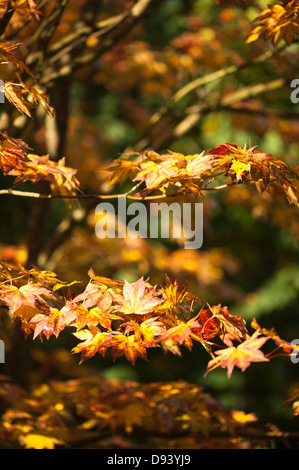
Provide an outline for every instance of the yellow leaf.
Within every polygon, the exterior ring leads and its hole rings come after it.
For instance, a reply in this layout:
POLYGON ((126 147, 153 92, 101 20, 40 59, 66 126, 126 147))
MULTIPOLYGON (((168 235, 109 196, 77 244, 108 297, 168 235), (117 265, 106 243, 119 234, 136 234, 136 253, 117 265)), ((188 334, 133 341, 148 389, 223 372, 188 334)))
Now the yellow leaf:
POLYGON ((250 171, 251 166, 250 163, 245 163, 239 160, 234 160, 231 166, 230 170, 234 173, 235 173, 237 181, 241 180, 244 172, 249 171, 250 171))
POLYGON ((247 37, 246 43, 248 44, 253 42, 257 40, 260 36, 263 30, 263 29, 260 25, 253 30, 248 38, 247 37))
POLYGON ((61 440, 54 438, 56 437, 42 435, 38 434, 30 433, 25 436, 21 436, 20 439, 20 443, 25 446, 26 450, 31 448, 36 449, 54 449, 55 445, 57 444, 61 444, 65 443, 61 440))
POLYGON ((244 411, 234 410, 233 409, 232 414, 234 419, 238 422, 242 424, 250 422, 257 421, 258 418, 256 417, 254 413, 252 413, 246 414, 244 411))
POLYGON ((269 360, 259 348, 270 338, 264 337, 258 338, 259 333, 257 330, 254 334, 236 347, 226 348, 215 352, 216 356, 209 362, 207 372, 212 370, 219 366, 223 368, 227 368, 227 375, 229 379, 235 366, 239 367, 243 373, 249 367, 252 362, 264 362, 269 360))

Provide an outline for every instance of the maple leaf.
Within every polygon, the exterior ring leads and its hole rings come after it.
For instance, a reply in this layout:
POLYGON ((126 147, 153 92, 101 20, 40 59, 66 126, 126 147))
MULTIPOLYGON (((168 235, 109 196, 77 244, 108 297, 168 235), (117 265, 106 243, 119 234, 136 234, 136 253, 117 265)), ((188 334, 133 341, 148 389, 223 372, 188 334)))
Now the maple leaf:
POLYGON ((20 83, 24 89, 32 98, 35 105, 40 104, 51 118, 54 119, 55 115, 54 109, 49 105, 48 100, 47 94, 42 90, 36 86, 28 86, 23 82, 22 81, 18 74, 17 75, 19 79, 20 83))
POLYGON ((119 281, 108 278, 104 276, 97 276, 91 268, 88 272, 89 277, 95 282, 101 285, 102 286, 108 287, 112 287, 118 289, 122 289, 124 284, 124 281, 119 281))
POLYGON ((157 316, 143 321, 140 324, 132 320, 128 322, 122 324, 122 327, 125 327, 125 334, 127 335, 133 331, 135 335, 136 340, 141 341, 143 346, 150 347, 156 347, 157 345, 155 339, 160 336, 165 332, 165 327, 163 322, 159 321, 157 316))
POLYGON ((9 174, 10 170, 16 169, 20 171, 24 170, 28 161, 26 152, 29 148, 27 144, 20 139, 16 139, 8 136, 6 132, 0 132, 0 167, 4 174, 9 174))
POLYGON ((232 340, 242 341, 248 337, 248 333, 246 327, 246 323, 244 319, 240 316, 231 315, 228 310, 227 307, 223 307, 219 304, 218 306, 209 307, 212 313, 214 318, 219 322, 219 335, 222 340, 226 345, 231 346, 232 344, 232 340))
POLYGON ((230 176, 236 177, 237 181, 240 181, 242 177, 245 173, 250 171, 252 162, 252 149, 247 149, 246 144, 243 148, 236 144, 226 143, 215 147, 210 150, 211 154, 220 156, 221 158, 215 160, 214 165, 217 168, 221 168, 221 167, 227 171, 230 176))
POLYGON ((22 85, 15 83, 10 82, 6 82, 5 85, 5 95, 6 97, 18 110, 20 112, 27 115, 28 117, 32 117, 30 110, 30 108, 34 107, 32 103, 29 101, 25 95, 25 91, 22 86, 22 85))
POLYGON ((200 323, 200 327, 195 329, 192 333, 200 334, 205 340, 210 339, 218 335, 227 346, 232 346, 232 340, 236 340, 241 341, 247 337, 246 321, 240 316, 234 316, 229 313, 227 307, 223 307, 219 304, 218 306, 209 307, 209 309, 201 309, 198 315, 200 323))
POLYGON ((92 307, 96 305, 104 311, 108 310, 112 303, 112 294, 104 287, 95 282, 89 282, 87 286, 83 292, 75 297, 73 300, 74 303, 82 301, 82 305, 87 308, 92 307))
POLYGON ((50 291, 38 284, 31 284, 29 283, 19 288, 15 286, 11 285, 0 285, 0 300, 6 304, 9 308, 9 309, 13 316, 22 306, 28 306, 35 307, 36 299, 40 299, 41 294, 50 294, 50 291))
POLYGON ((187 321, 178 321, 177 325, 168 329, 166 333, 165 333, 155 341, 163 343, 170 339, 180 344, 185 343, 186 346, 190 346, 189 337, 193 329, 197 329, 200 325, 196 316, 187 321))
POLYGON ((278 192, 282 190, 285 194, 289 202, 296 204, 299 208, 299 192, 298 190, 296 168, 291 168, 284 162, 272 156, 271 154, 258 151, 255 147, 247 148, 246 144, 243 148, 235 144, 226 143, 215 147, 209 151, 221 157, 215 164, 215 169, 221 169, 234 180, 235 178, 238 183, 241 179, 246 178, 246 182, 254 182, 259 185, 260 190, 266 190, 278 192))
POLYGON ((141 169, 136 176, 133 181, 145 181, 147 189, 154 189, 159 187, 164 184, 173 176, 177 174, 177 169, 172 167, 173 161, 164 161, 160 162, 148 161, 144 162, 140 165, 141 169))
POLYGON ((53 333, 57 338, 60 333, 66 326, 72 324, 78 314, 72 303, 68 303, 60 310, 50 307, 49 310, 49 315, 39 314, 35 315, 31 320, 32 323, 36 323, 33 339, 35 339, 41 332, 45 335, 48 340, 53 333))
POLYGON ((276 332, 274 328, 269 329, 263 328, 259 325, 255 318, 254 318, 251 323, 251 327, 255 329, 261 334, 267 336, 273 340, 278 347, 283 349, 283 351, 289 354, 292 352, 293 348, 292 344, 289 342, 280 338, 280 337, 276 332))
POLYGON ((38 20, 41 14, 41 12, 35 7, 37 6, 35 1, 31 0, 12 0, 11 2, 12 6, 16 11, 20 11, 23 13, 28 13, 34 18, 38 20))
POLYGON ((14 52, 13 51, 17 48, 19 44, 0 43, 0 63, 2 64, 6 64, 8 63, 16 65, 20 72, 22 72, 25 70, 35 81, 35 78, 33 72, 28 68, 20 57, 14 52))
POLYGON ((136 340, 136 336, 134 335, 127 336, 122 334, 114 336, 112 340, 112 357, 114 361, 123 355, 125 355, 126 359, 134 366, 137 359, 139 357, 147 361, 147 354, 146 347, 140 341, 136 340))
POLYGON ((191 176, 195 176, 199 177, 204 173, 212 169, 211 159, 211 155, 204 155, 204 152, 200 153, 202 154, 192 156, 192 159, 189 160, 186 167, 186 174, 191 176))
POLYGON ((226 143, 215 146, 211 149, 210 150, 208 153, 214 155, 229 155, 234 153, 235 151, 236 150, 242 148, 238 145, 233 143, 226 143))
POLYGON ((50 160, 48 156, 40 156, 32 154, 27 155, 29 161, 26 164, 24 169, 14 169, 8 174, 16 176, 15 183, 18 183, 27 180, 35 183, 41 180, 46 180, 50 182, 52 193, 60 195, 75 195, 77 190, 80 189, 80 184, 75 175, 77 170, 65 166, 65 159, 63 158, 56 162, 50 160))
POLYGON ((123 158, 114 160, 113 165, 108 168, 107 171, 111 172, 111 176, 109 182, 109 186, 112 186, 117 183, 121 184, 128 179, 132 180, 137 174, 139 170, 138 166, 142 161, 135 162, 123 158))
POLYGON ((53 175, 53 180, 51 183, 51 189, 53 194, 66 195, 75 195, 78 189, 80 189, 80 184, 78 180, 75 176, 78 170, 65 166, 65 158, 61 158, 54 167, 53 162, 51 162, 52 166, 51 171, 53 175))
POLYGON ((106 329, 111 330, 111 322, 114 320, 120 320, 120 317, 111 313, 105 312, 99 308, 95 307, 89 310, 83 307, 76 306, 75 310, 76 314, 76 324, 78 329, 80 329, 87 325, 93 325, 95 326, 99 324, 106 329))
POLYGON ((251 168, 251 164, 250 162, 248 163, 237 160, 234 160, 230 168, 230 172, 235 173, 237 181, 240 181, 246 172, 249 172, 251 168))
POLYGON ((133 284, 131 284, 126 281, 124 283, 123 292, 122 294, 114 293, 113 295, 114 299, 117 303, 115 306, 115 310, 125 314, 131 314, 144 315, 149 313, 153 311, 163 300, 157 298, 157 293, 154 288, 146 289, 146 286, 142 276, 140 279, 133 284))
POLYGON ((140 170, 133 181, 145 182, 146 188, 137 194, 143 197, 155 189, 159 189, 163 194, 171 183, 181 187, 180 179, 182 178, 182 174, 179 174, 180 169, 185 166, 187 161, 184 155, 172 152, 164 155, 160 155, 152 151, 147 151, 142 154, 144 159, 140 165, 140 170))
POLYGON ((84 341, 72 349, 72 353, 81 353, 80 364, 88 359, 92 357, 98 352, 104 356, 107 348, 111 346, 111 341, 112 335, 106 332, 102 332, 98 327, 91 326, 87 329, 81 330, 72 334, 82 341, 84 341))
POLYGON ((287 45, 291 44, 299 33, 299 19, 298 15, 299 11, 299 0, 291 0, 291 1, 270 5, 256 17, 255 21, 259 21, 259 24, 251 33, 246 42, 249 43, 256 41, 261 36, 263 36, 265 40, 271 39, 273 45, 276 46, 280 40, 284 39, 287 45))
POLYGON ((156 338, 164 333, 165 329, 164 323, 158 320, 159 317, 152 317, 140 323, 140 332, 142 336, 143 344, 144 344, 148 347, 149 346, 155 346, 154 342, 156 338))
POLYGON ((199 301, 194 295, 187 291, 187 282, 180 286, 177 279, 171 280, 166 274, 166 285, 161 288, 161 292, 165 301, 157 308, 158 313, 164 311, 169 312, 175 312, 178 316, 183 316, 189 311, 190 313, 191 304, 195 301, 199 301))
POLYGON ((214 337, 219 333, 220 327, 220 323, 215 317, 210 309, 202 309, 199 313, 199 320, 201 324, 199 328, 192 331, 194 332, 192 333, 199 334, 206 340, 214 337))
POLYGON ((25 162, 28 160, 24 156, 23 152, 18 149, 9 148, 11 149, 0 149, 0 167, 4 174, 4 175, 9 174, 13 171, 13 172, 18 171, 20 172, 25 170, 26 166, 25 162))
POLYGON ((265 337, 258 338, 260 332, 256 331, 253 335, 236 347, 231 347, 215 351, 216 357, 209 361, 207 368, 207 373, 219 366, 222 368, 227 368, 227 375, 229 379, 235 366, 239 367, 243 373, 249 367, 252 362, 267 362, 269 360, 260 349, 269 338, 265 337))
POLYGON ((1 149, 4 148, 11 147, 16 148, 21 151, 22 151, 24 155, 26 155, 26 151, 28 151, 30 147, 29 148, 28 144, 21 139, 14 138, 8 135, 6 131, 1 132, 0 130, 0 145, 1 149))
POLYGON ((35 267, 29 270, 23 267, 25 266, 20 266, 20 271, 26 275, 33 278, 37 283, 51 289, 52 293, 62 288, 68 287, 78 283, 81 281, 73 281, 69 282, 63 281, 57 278, 57 274, 51 271, 45 270, 41 270, 35 267))

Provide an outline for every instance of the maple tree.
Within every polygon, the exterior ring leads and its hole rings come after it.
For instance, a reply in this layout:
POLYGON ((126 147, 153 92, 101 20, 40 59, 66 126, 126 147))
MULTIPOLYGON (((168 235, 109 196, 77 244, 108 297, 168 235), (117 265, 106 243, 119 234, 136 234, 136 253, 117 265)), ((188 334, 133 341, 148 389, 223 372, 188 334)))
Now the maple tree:
MULTIPOLYGON (((252 130, 259 131, 258 116, 267 116, 267 104, 258 97, 286 89, 288 75, 299 55, 296 50, 299 4, 295 0, 275 3, 256 15, 256 27, 246 14, 250 6, 259 11, 258 2, 211 2, 218 12, 216 34, 207 19, 200 19, 198 2, 176 2, 184 10, 185 30, 179 25, 175 34, 165 31, 161 43, 150 38, 156 9, 162 22, 170 3, 164 0, 113 1, 108 4, 91 0, 37 1, 1 1, 0 31, 2 38, 0 57, 6 102, 1 115, 0 160, 3 182, 0 197, 31 200, 26 249, 4 247, 0 264, 0 302, 6 336, 12 327, 24 336, 26 342, 58 339, 70 332, 71 350, 81 366, 80 372, 65 356, 62 362, 77 375, 48 384, 31 383, 32 393, 15 380, 16 350, 24 339, 4 339, 11 349, 0 379, 1 414, 0 437, 4 447, 46 448, 65 447, 86 447, 96 439, 99 446, 138 447, 138 432, 144 435, 144 447, 244 448, 269 447, 281 438, 298 443, 298 433, 281 431, 273 425, 257 425, 256 414, 227 408, 198 386, 184 381, 142 383, 126 380, 97 379, 83 362, 108 355, 114 363, 122 357, 134 367, 140 360, 148 362, 152 349, 180 357, 200 346, 208 357, 206 375, 210 376, 216 368, 224 369, 229 380, 237 369, 244 372, 258 362, 269 362, 277 356, 291 358, 298 350, 298 345, 258 323, 253 307, 250 321, 241 313, 233 313, 223 302, 238 303, 241 293, 223 274, 237 270, 234 256, 217 247, 202 252, 152 243, 147 240, 94 240, 95 210, 96 203, 121 197, 146 204, 152 200, 205 201, 208 210, 227 189, 228 206, 244 205, 298 235, 299 167, 292 159, 262 150, 262 146, 249 143, 214 143, 204 147, 182 144, 181 139, 191 134, 202 119, 208 134, 218 111, 253 115, 252 130), (104 89, 104 95, 113 100, 116 94, 135 132, 131 141, 126 140, 128 127, 122 128, 119 122, 109 121, 123 137, 117 149, 107 129, 97 156, 94 152, 97 131, 93 119, 85 118, 84 110, 70 115, 72 84, 82 90, 84 107, 90 99, 89 90, 104 89), (65 214, 47 241, 46 217, 57 202, 58 214, 65 214), (260 79, 264 68, 283 63, 281 74, 266 82, 260 79), (72 271, 71 262, 79 251, 87 254, 87 269, 85 259, 72 271), (127 264, 133 267, 127 278, 118 275, 127 264), (240 51, 234 49, 234 41, 242 31, 240 51), (93 265, 93 244, 100 262, 93 265), (73 136, 68 143, 68 125, 73 136)), ((296 388, 287 401, 298 415, 298 392, 296 388)), ((283 112, 272 110, 276 127, 282 126, 283 112)), ((100 128, 104 129, 110 106, 100 117, 100 128)))

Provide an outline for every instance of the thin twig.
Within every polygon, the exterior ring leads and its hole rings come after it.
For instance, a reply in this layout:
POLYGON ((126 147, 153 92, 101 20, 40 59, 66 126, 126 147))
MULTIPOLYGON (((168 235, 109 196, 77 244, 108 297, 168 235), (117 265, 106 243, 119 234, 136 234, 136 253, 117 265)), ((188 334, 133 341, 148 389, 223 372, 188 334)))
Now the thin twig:
POLYGON ((222 98, 217 102, 204 104, 198 107, 196 111, 191 114, 188 114, 174 129, 173 136, 177 138, 180 137, 190 131, 206 113, 224 110, 229 106, 240 101, 244 101, 250 98, 252 98, 266 92, 272 91, 283 87, 287 83, 286 79, 276 79, 270 82, 254 84, 245 87, 240 90, 237 90, 222 98))
MULTIPOLYGON (((100 40, 97 46, 92 49, 88 49, 84 52, 77 54, 76 48, 68 55, 63 57, 63 62, 58 69, 56 62, 55 66, 50 66, 51 58, 44 65, 43 74, 39 81, 40 85, 47 87, 53 85, 55 81, 63 77, 69 76, 80 67, 87 65, 93 61, 108 50, 110 50, 131 31, 134 26, 140 21, 150 8, 158 5, 163 0, 138 0, 130 9, 125 11, 121 15, 116 17, 115 21, 109 24, 99 31, 92 32, 92 36, 99 36, 100 40)), ((78 45, 81 47, 81 40, 78 45)))
POLYGON ((138 149, 141 143, 146 140, 146 136, 153 127, 160 122, 163 117, 167 115, 171 108, 183 98, 192 92, 203 86, 208 85, 221 80, 229 76, 237 73, 245 68, 265 62, 278 54, 284 50, 286 46, 283 46, 276 50, 267 51, 252 60, 245 62, 241 65, 237 66, 235 65, 231 65, 215 72, 210 73, 202 77, 198 77, 185 85, 174 93, 165 104, 161 106, 161 108, 152 115, 144 132, 144 135, 136 145, 138 149))
MULTIPOLYGON (((47 194, 35 192, 23 191, 16 190, 12 189, 0 189, 0 195, 10 195, 17 196, 40 199, 98 199, 109 200, 120 198, 126 198, 131 200, 144 201, 163 199, 173 197, 180 196, 177 194, 173 194, 169 195, 163 194, 159 195, 147 196, 142 197, 142 196, 133 195, 133 196, 128 193, 103 195, 104 194, 70 194, 66 195, 56 194, 47 194)), ((212 187, 199 188, 199 191, 212 191, 221 190, 236 184, 235 182, 212 187)))

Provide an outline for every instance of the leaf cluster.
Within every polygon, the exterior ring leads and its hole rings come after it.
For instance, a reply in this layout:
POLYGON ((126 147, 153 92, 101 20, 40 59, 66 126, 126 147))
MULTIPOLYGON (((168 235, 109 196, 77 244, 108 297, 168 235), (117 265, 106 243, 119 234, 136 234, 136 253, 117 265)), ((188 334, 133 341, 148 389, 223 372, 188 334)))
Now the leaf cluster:
POLYGON ((208 364, 208 372, 219 366, 226 369, 229 378, 235 366, 243 371, 253 362, 269 361, 272 352, 266 355, 259 349, 270 338, 275 341, 277 348, 282 348, 282 354, 290 355, 294 349, 288 341, 282 341, 276 333, 259 327, 256 323, 256 332, 250 336, 244 319, 240 316, 231 315, 226 307, 205 305, 187 289, 187 284, 180 286, 177 280, 166 277, 166 283, 158 288, 142 278, 132 284, 95 275, 92 268, 89 272, 90 280, 83 292, 72 298, 66 298, 57 294, 60 289, 70 288, 70 284, 58 280, 55 273, 21 268, 11 277, 15 268, 9 265, 3 265, 6 272, 6 279, 0 285, 0 300, 3 305, 8 307, 12 320, 20 320, 26 337, 33 332, 33 339, 46 337, 48 339, 53 335, 57 338, 66 327, 75 328, 73 334, 81 341, 71 352, 81 354, 80 364, 98 353, 104 356, 109 348, 114 361, 123 355, 134 366, 138 357, 148 361, 147 349, 160 347, 165 352, 169 352, 180 356, 182 345, 191 351, 195 342, 200 343, 212 358, 208 364), (221 344, 214 342, 217 337, 221 344))

